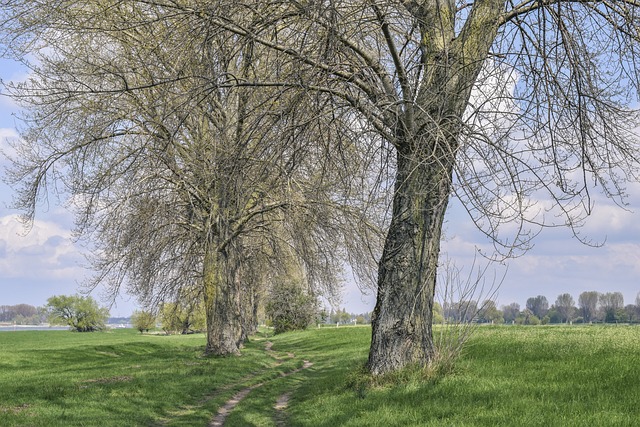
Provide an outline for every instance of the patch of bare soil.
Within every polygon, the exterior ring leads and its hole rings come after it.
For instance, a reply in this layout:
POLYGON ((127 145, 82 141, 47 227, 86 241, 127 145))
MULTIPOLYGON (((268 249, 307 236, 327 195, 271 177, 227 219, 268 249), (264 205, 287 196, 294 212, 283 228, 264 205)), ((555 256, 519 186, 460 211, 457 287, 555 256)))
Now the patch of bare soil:
POLYGON ((285 427, 286 423, 284 411, 288 406, 290 395, 290 391, 282 395, 278 398, 274 407, 276 411, 275 416, 275 422, 277 427, 285 427))
POLYGON ((224 422, 233 409, 254 389, 260 387, 265 383, 259 383, 254 385, 247 387, 243 389, 237 393, 222 406, 218 411, 217 415, 213 419, 209 425, 209 427, 219 427, 224 425, 224 422))

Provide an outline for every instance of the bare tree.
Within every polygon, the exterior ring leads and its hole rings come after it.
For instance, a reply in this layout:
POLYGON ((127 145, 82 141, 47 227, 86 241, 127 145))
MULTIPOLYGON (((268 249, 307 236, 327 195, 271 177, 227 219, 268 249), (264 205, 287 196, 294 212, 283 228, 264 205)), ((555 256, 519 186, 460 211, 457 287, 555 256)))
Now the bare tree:
POLYGON ((573 297, 569 293, 565 293, 558 296, 555 302, 555 307, 563 323, 571 320, 574 310, 575 310, 573 297))
POLYGON ((370 132, 393 147, 395 172, 392 218, 378 272, 378 299, 374 314, 372 341, 368 368, 377 375, 411 363, 428 361, 433 348, 431 322, 442 223, 449 198, 455 193, 465 205, 473 221, 496 243, 497 250, 507 256, 526 247, 541 225, 569 225, 578 236, 578 228, 593 206, 591 195, 595 187, 622 204, 624 181, 637 178, 636 114, 626 106, 637 97, 638 81, 635 64, 638 38, 635 31, 637 8, 636 2, 546 1, 513 3, 498 0, 480 1, 344 1, 322 2, 235 2, 233 7, 202 10, 212 25, 258 43, 300 70, 313 70, 312 78, 277 82, 328 97, 336 110, 348 109, 357 120, 357 127, 370 132), (237 19, 246 16, 257 25, 249 27, 237 19))
POLYGON ((590 322, 595 320, 597 313, 597 309, 599 297, 599 293, 596 291, 584 291, 579 296, 578 303, 581 314, 585 322, 590 322))
POLYGON ((537 296, 528 298, 526 302, 526 308, 530 310, 535 316, 541 319, 545 316, 548 311, 549 307, 548 301, 546 297, 542 295, 537 296))
POLYGON ((485 300, 482 304, 482 308, 479 313, 479 321, 487 323, 493 323, 495 322, 500 324, 504 322, 504 318, 503 314, 497 307, 495 301, 491 300, 485 300))
POLYGON ((501 308, 503 312, 504 321, 507 323, 511 323, 514 322, 520 313, 520 305, 517 303, 513 302, 508 305, 502 306, 501 308))
POLYGON ((619 313, 624 307, 624 298, 621 292, 610 292, 610 293, 599 294, 599 307, 602 314, 602 317, 605 322, 618 322, 619 313))
MULTIPOLYGON (((266 75, 230 79, 228 83, 241 87, 290 89, 309 94, 346 118, 323 130, 323 135, 358 133, 362 144, 353 147, 391 147, 394 155, 382 157, 395 172, 394 180, 379 180, 380 188, 394 190, 390 224, 378 269, 378 290, 368 367, 373 374, 381 374, 414 363, 427 363, 433 351, 432 315, 443 219, 450 197, 455 194, 463 202, 475 224, 495 242, 497 251, 507 256, 526 248, 541 226, 567 225, 576 232, 593 205, 591 194, 596 187, 622 205, 625 181, 637 180, 637 114, 628 107, 637 98, 640 81, 636 65, 638 54, 637 18, 640 5, 631 0, 617 2, 540 0, 514 3, 501 0, 465 1, 401 0, 397 1, 355 0, 268 2, 253 0, 226 1, 148 0, 139 3, 162 11, 162 17, 150 16, 146 20, 189 15, 191 29, 208 32, 220 31, 266 50, 260 64, 276 72, 266 75)), ((10 13, 15 19, 28 20, 30 8, 10 13)), ((76 7, 76 15, 84 19, 91 11, 76 7)), ((109 2, 100 2, 100 11, 108 9, 109 2)))
POLYGON ((310 94, 276 86, 256 92, 236 83, 291 74, 286 64, 276 68, 263 67, 264 49, 250 40, 231 36, 211 26, 187 8, 178 13, 154 2, 96 2, 48 4, 15 1, 3 3, 3 29, 6 45, 16 55, 32 53, 37 61, 28 64, 32 73, 29 82, 7 87, 9 93, 26 107, 25 126, 10 176, 19 189, 16 206, 24 210, 27 221, 33 220, 37 204, 52 188, 70 200, 77 215, 77 231, 93 248, 93 265, 98 274, 89 286, 105 284, 114 296, 124 285, 147 306, 188 298, 204 300, 207 323, 207 353, 237 354, 248 329, 242 319, 254 311, 255 303, 242 298, 256 286, 247 280, 260 280, 251 268, 270 268, 265 262, 248 268, 248 257, 268 248, 287 246, 305 269, 307 281, 317 291, 335 292, 345 248, 357 260, 366 261, 358 240, 349 237, 349 228, 375 234, 376 226, 348 195, 368 196, 359 189, 346 189, 343 176, 363 176, 368 160, 362 149, 347 157, 336 146, 350 147, 353 133, 333 132, 326 138, 320 132, 350 118, 338 113, 327 115, 322 104, 310 94))

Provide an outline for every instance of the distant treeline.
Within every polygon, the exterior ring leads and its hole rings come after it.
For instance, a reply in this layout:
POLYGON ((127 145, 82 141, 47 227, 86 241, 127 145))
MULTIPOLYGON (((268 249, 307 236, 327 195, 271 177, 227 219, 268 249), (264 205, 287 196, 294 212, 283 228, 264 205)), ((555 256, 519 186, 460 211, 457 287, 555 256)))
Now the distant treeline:
MULTIPOLYGON (((565 293, 559 295, 551 305, 546 296, 540 295, 528 298, 524 307, 515 302, 498 307, 495 301, 487 300, 480 302, 472 299, 460 301, 435 302, 433 323, 459 323, 468 322, 479 323, 535 325, 540 324, 583 323, 640 323, 640 292, 636 298, 635 303, 625 305, 622 293, 618 292, 600 293, 596 291, 586 291, 581 293, 576 301, 571 294, 565 293)), ((344 308, 328 312, 324 311, 322 317, 325 323, 336 324, 369 324, 371 319, 371 313, 356 314, 348 313, 344 308)))
POLYGON ((37 325, 46 322, 47 317, 47 313, 44 307, 37 307, 26 304, 19 304, 17 305, 0 305, 0 322, 7 323, 13 323, 21 325, 37 325))
POLYGON ((348 313, 345 308, 338 308, 337 310, 331 309, 330 311, 324 310, 320 313, 320 319, 322 323, 335 325, 338 324, 371 324, 371 312, 357 314, 355 313, 348 313))
POLYGON ((486 300, 480 304, 476 301, 472 300, 453 302, 446 302, 442 305, 436 303, 434 318, 434 323, 449 322, 463 322, 525 324, 590 323, 594 322, 605 323, 640 323, 640 292, 636 298, 635 304, 624 304, 624 296, 619 292, 600 293, 595 291, 587 291, 580 294, 577 301, 568 293, 559 294, 553 304, 543 295, 528 298, 524 309, 516 302, 506 305, 502 305, 499 310, 494 301, 486 300))
MULTIPOLYGON (((587 291, 580 294, 577 301, 568 293, 559 294, 552 305, 544 295, 527 298, 524 309, 516 302, 498 307, 494 301, 486 300, 481 303, 472 299, 453 302, 435 303, 433 323, 456 323, 461 322, 522 324, 526 325, 568 323, 640 323, 640 292, 637 297, 634 304, 624 304, 624 298, 621 292, 600 293, 596 291, 587 291)), ((0 322, 27 325, 47 322, 48 313, 45 307, 36 307, 26 304, 10 305, 0 305, 0 322)), ((371 313, 354 314, 341 309, 320 312, 319 322, 333 324, 369 324, 371 320, 371 313)), ((109 318, 109 323, 130 323, 130 318, 109 318)))

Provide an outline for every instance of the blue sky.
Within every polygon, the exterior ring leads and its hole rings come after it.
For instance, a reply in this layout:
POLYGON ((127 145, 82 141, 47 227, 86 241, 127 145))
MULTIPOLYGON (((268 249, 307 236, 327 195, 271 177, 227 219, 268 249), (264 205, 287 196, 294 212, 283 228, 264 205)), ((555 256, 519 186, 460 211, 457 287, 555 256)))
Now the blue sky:
MULTIPOLYGON (((626 304, 634 303, 636 295, 640 290, 640 214, 634 212, 640 209, 640 184, 634 184, 627 187, 630 194, 628 212, 601 197, 597 197, 593 215, 588 219, 581 233, 596 241, 606 241, 604 246, 596 248, 583 245, 565 228, 545 229, 536 239, 534 248, 522 256, 507 262, 508 267, 496 266, 491 268, 500 277, 507 271, 506 275, 497 295, 498 305, 518 302, 523 308, 528 297, 544 294, 552 305, 559 294, 568 292, 577 300, 581 291, 623 292, 626 304)), ((8 208, 12 198, 12 191, 0 182, 0 305, 24 303, 40 306, 52 295, 75 293, 81 281, 91 273, 82 267, 84 260, 80 249, 72 242, 70 228, 73 222, 71 215, 53 201, 48 207, 39 211, 33 229, 26 236, 16 218, 17 212, 8 208)), ((449 208, 443 252, 458 266, 471 266, 479 248, 490 252, 491 243, 476 230, 462 208, 453 200, 449 208)), ((5 148, 7 138, 17 138, 16 121, 13 115, 19 109, 7 98, 0 95, 0 147, 5 148)), ((354 284, 346 284, 342 304, 350 312, 364 312, 372 309, 376 300, 373 295, 363 295, 354 284)), ((11 61, 0 60, 0 80, 23 79, 25 71, 11 61)), ((110 311, 113 316, 128 316, 136 307, 134 298, 124 294, 110 311)), ((2 173, 7 161, 0 157, 2 173)), ((94 296, 100 298, 99 290, 94 296)))

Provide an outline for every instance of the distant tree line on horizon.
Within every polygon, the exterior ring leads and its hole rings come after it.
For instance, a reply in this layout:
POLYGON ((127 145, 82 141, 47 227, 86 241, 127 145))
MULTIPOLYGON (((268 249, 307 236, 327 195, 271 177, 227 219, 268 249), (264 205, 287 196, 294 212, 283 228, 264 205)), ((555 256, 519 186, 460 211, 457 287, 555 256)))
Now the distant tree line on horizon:
MULTIPOLYGON (((480 303, 474 300, 467 300, 434 304, 434 323, 480 323, 533 325, 544 324, 579 323, 640 323, 640 293, 636 296, 635 304, 624 304, 624 296, 619 292, 602 293, 595 291, 585 291, 580 294, 577 301, 568 293, 559 294, 554 303, 550 304, 546 296, 540 295, 528 298, 523 309, 516 301, 499 307, 494 300, 486 300, 480 303)), ((142 330, 154 329, 158 325, 167 333, 190 333, 203 331, 205 327, 204 313, 202 307, 165 303, 156 315, 146 311, 135 311, 130 319, 135 328, 142 330)), ((283 330, 300 329, 315 323, 339 325, 358 324, 371 324, 371 313, 350 313, 344 308, 320 310, 315 303, 299 310, 307 312, 303 327, 297 325, 283 330)), ((10 323, 20 325, 37 325, 51 320, 51 306, 37 307, 27 304, 0 305, 0 323, 10 323)), ((272 326, 276 316, 268 310, 260 316, 267 325, 272 326)), ((282 302, 290 304, 291 298, 284 298, 282 302)))
POLYGON ((577 303, 569 293, 563 293, 558 296, 553 304, 549 304, 549 300, 543 295, 528 298, 525 307, 521 309, 520 304, 513 302, 507 305, 502 305, 499 310, 494 300, 486 300, 481 304, 473 300, 445 303, 441 305, 436 302, 434 323, 460 323, 469 322, 502 324, 500 323, 529 325, 546 324, 577 323, 640 323, 640 292, 636 298, 635 304, 624 304, 624 298, 621 292, 614 292, 600 293, 596 291, 585 291, 580 294, 577 303))
POLYGON ((45 306, 37 307, 28 304, 6 305, 0 305, 0 323, 19 325, 40 325, 46 323, 53 325, 68 325, 71 330, 81 332, 90 332, 104 330, 109 317, 109 311, 107 307, 102 307, 91 296, 71 295, 50 296, 45 306))
MULTIPOLYGON (((546 296, 540 295, 528 298, 523 308, 515 302, 498 307, 495 301, 488 299, 481 303, 472 299, 452 302, 434 302, 434 324, 451 323, 482 323, 531 325, 573 323, 640 323, 640 293, 636 296, 635 304, 624 304, 624 298, 621 292, 612 292, 602 293, 595 291, 585 291, 580 294, 577 301, 568 293, 559 294, 554 302, 550 304, 546 296)), ((348 312, 344 307, 339 309, 322 310, 319 315, 319 323, 338 325, 357 324, 371 324, 371 313, 363 313, 357 314, 348 312)))
POLYGON ((18 304, 16 305, 0 305, 0 322, 5 323, 10 323, 20 325, 37 325, 46 322, 47 317, 48 315, 44 307, 37 307, 27 304, 18 304))

